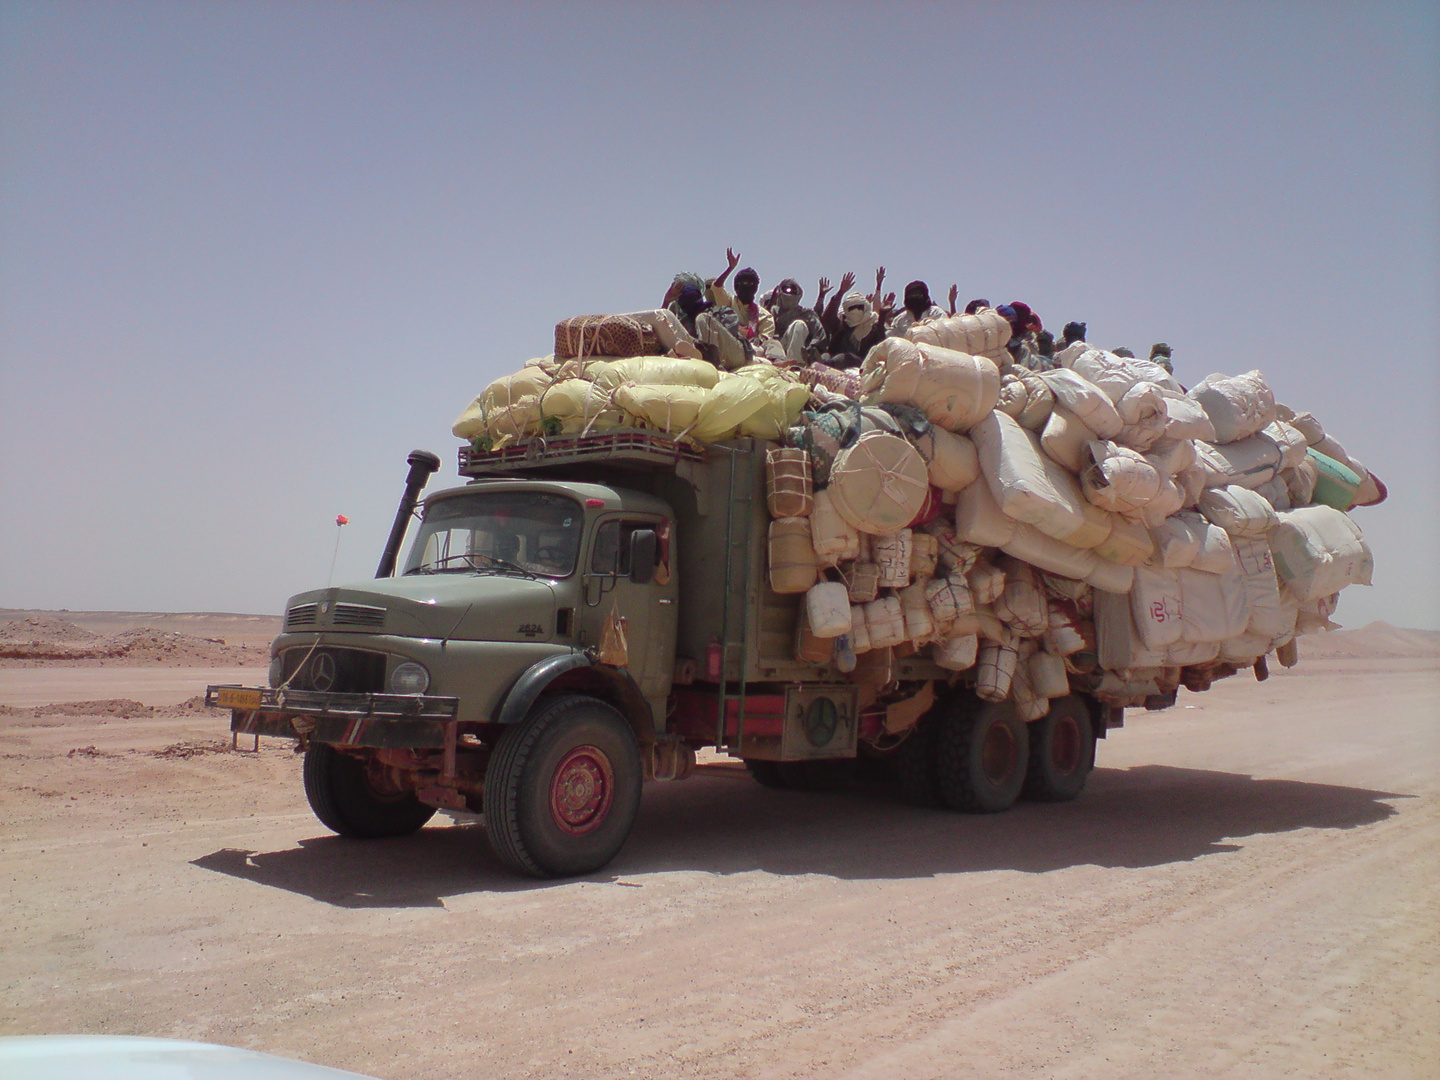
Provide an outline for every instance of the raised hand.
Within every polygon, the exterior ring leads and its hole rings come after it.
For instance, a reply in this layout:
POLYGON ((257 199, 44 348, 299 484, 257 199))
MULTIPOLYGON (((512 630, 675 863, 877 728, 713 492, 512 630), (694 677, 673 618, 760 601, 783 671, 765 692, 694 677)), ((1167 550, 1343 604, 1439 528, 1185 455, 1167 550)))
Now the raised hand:
POLYGON ((726 257, 729 271, 734 271, 740 260, 740 256, 732 249, 727 247, 726 257))
POLYGON ((954 315, 957 309, 958 293, 958 284, 952 284, 949 289, 948 298, 948 303, 950 314, 954 315))
POLYGON ((853 287, 856 281, 856 275, 852 272, 847 271, 842 277, 840 281, 839 291, 843 295, 848 294, 853 287))
POLYGON ((886 268, 882 265, 876 270, 876 282, 875 291, 876 295, 880 295, 886 275, 886 268))

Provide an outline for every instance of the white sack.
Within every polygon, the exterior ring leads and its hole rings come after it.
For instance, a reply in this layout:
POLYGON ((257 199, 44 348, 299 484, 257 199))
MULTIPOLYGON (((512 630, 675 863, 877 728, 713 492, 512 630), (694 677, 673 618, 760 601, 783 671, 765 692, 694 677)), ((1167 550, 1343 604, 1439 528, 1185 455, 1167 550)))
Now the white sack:
POLYGON ((1302 603, 1335 593, 1351 584, 1370 585, 1374 560, 1361 532, 1346 514, 1327 506, 1318 505, 1282 513, 1269 537, 1269 544, 1278 576, 1302 603))
POLYGON ((1109 439, 1119 434, 1124 424, 1114 403, 1103 390, 1075 371, 1063 367, 1041 373, 1037 376, 1044 381, 1054 396, 1056 409, 1063 408, 1076 417, 1098 438, 1109 439))
POLYGON ((1217 443, 1225 444, 1250 436, 1276 419, 1274 396, 1258 369, 1236 376, 1211 374, 1188 392, 1188 396, 1203 407, 1215 430, 1217 443))
POLYGON ((971 435, 977 451, 981 472, 1002 511, 1010 518, 1032 524, 1048 535, 1058 538, 1074 532, 1084 524, 1084 517, 1073 490, 1063 490, 1068 484, 1068 473, 1059 490, 1050 477, 1058 467, 1041 453, 1038 437, 1003 412, 993 411, 972 429, 971 435))
POLYGON ((1221 527, 1233 536, 1246 536, 1263 537, 1277 524, 1274 508, 1260 495, 1243 487, 1230 486, 1225 488, 1209 489, 1201 496, 1198 504, 1201 512, 1210 522, 1221 527))

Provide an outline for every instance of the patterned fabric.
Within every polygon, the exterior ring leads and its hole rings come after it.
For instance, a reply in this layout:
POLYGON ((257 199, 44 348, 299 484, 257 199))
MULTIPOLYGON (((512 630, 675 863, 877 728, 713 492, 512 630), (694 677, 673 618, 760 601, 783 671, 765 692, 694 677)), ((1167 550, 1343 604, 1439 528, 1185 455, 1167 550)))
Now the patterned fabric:
POLYGON ((628 357, 646 355, 660 355, 663 351, 654 332, 631 317, 619 315, 587 315, 570 318, 556 324, 554 353, 557 357, 600 356, 628 357))

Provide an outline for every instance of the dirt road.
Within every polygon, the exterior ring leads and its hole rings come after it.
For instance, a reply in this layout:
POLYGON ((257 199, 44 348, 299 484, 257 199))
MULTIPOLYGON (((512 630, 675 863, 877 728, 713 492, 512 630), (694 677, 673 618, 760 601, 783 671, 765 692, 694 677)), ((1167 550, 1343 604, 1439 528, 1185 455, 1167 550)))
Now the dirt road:
MULTIPOLYGON (((0 1033, 97 1032, 196 1038, 265 1050, 390 1078, 497 1077, 1433 1077, 1440 1046, 1440 812, 1440 674, 1434 660, 1334 660, 1309 663, 1262 686, 1237 677, 1165 714, 1136 714, 1100 748, 1100 766, 1081 801, 981 818, 908 808, 874 791, 824 795, 763 790, 739 771, 720 768, 684 783, 648 786, 637 832, 608 872, 565 884, 518 881, 499 868, 474 821, 437 820, 411 840, 354 843, 329 836, 304 805, 297 758, 276 741, 256 755, 217 752, 220 718, 1 717, 0 1033)), ((114 669, 108 694, 88 684, 80 697, 127 697, 127 669, 114 669)))

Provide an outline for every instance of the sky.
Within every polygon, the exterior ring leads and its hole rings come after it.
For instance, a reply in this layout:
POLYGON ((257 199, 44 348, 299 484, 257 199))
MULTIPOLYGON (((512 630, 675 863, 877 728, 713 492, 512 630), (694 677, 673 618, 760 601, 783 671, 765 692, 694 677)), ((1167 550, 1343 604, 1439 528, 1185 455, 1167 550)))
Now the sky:
POLYGON ((728 245, 769 284, 856 272, 867 286, 882 263, 894 288, 921 277, 935 293, 1029 302, 1052 329, 1079 318, 1104 348, 1171 342, 1180 381, 1260 368, 1283 403, 1310 412, 1390 487, 1386 504, 1354 513, 1376 555, 1375 585, 1345 591, 1337 621, 1440 628, 1440 8, 1425 2, 789 4, 177 3, 0 3, 0 607, 278 613, 294 591, 373 574, 415 447, 437 451, 445 464, 431 488, 456 483, 453 420, 488 381, 551 349, 554 322, 571 315, 655 307, 676 270, 719 274, 728 245))

